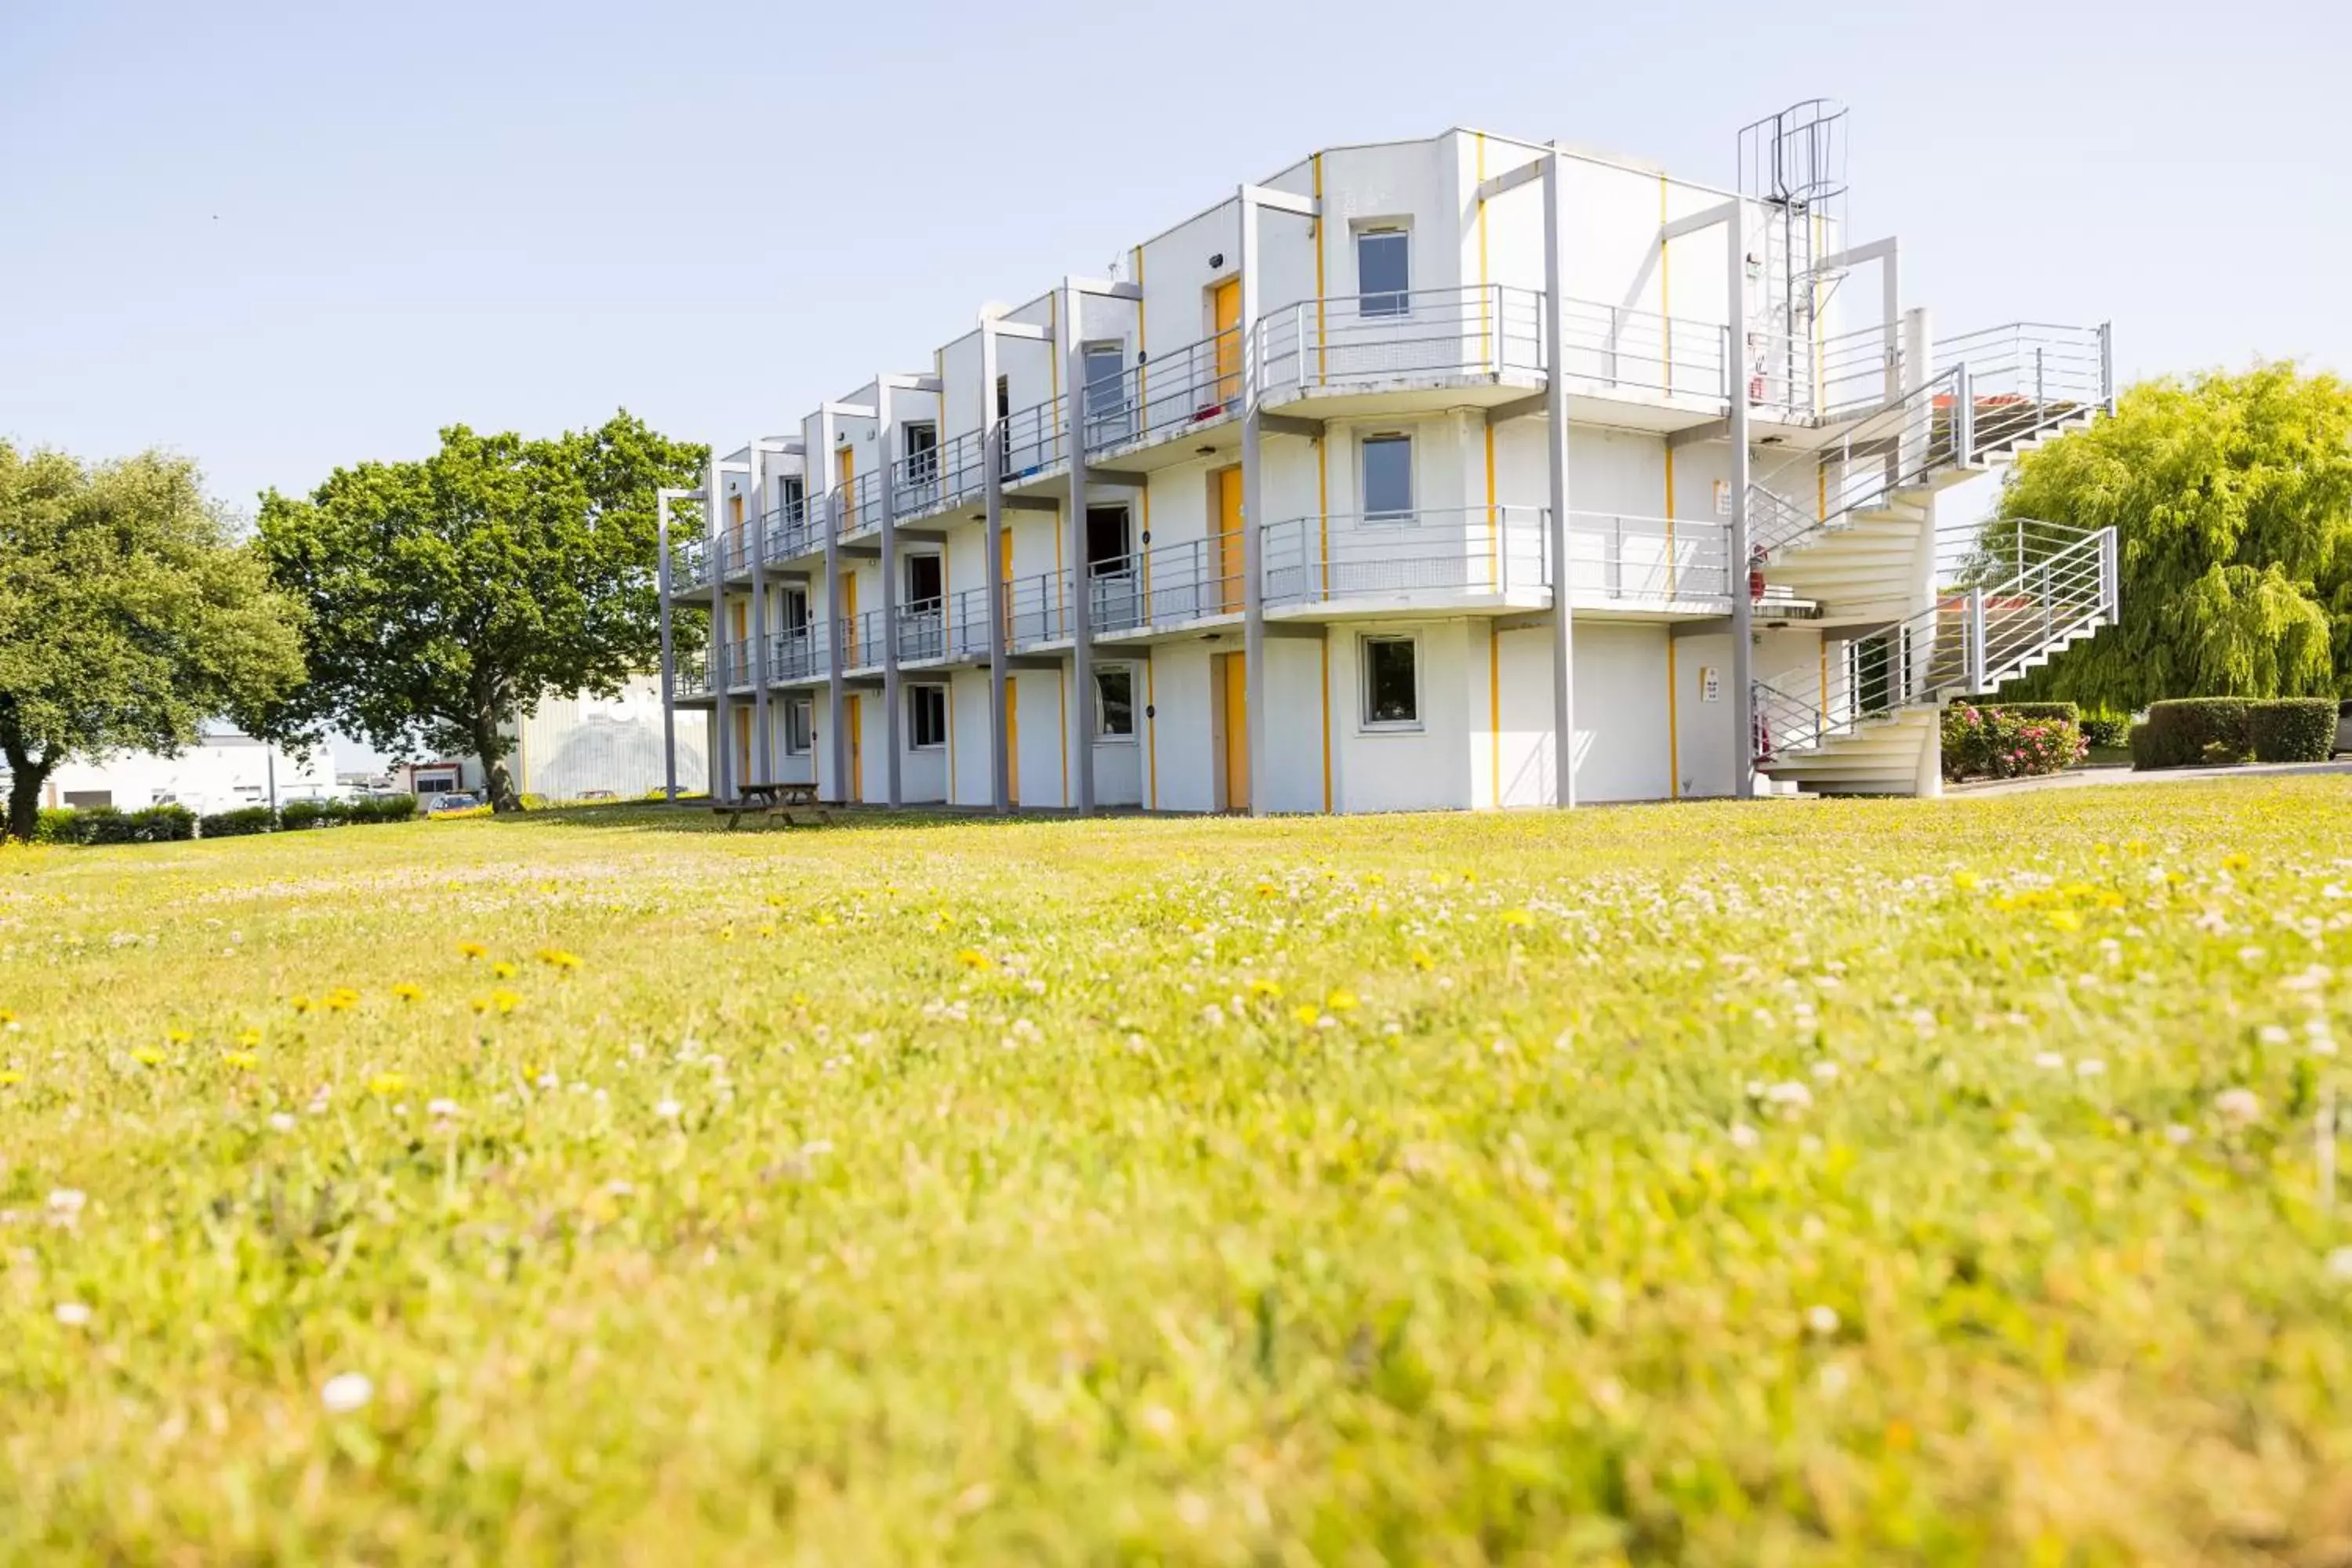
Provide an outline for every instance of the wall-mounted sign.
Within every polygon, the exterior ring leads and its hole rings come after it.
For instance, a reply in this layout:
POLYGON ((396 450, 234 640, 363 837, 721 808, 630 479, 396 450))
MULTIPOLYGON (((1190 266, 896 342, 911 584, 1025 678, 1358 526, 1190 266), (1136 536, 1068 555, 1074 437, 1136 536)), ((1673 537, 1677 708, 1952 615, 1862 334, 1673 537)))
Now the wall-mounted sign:
POLYGON ((1713 703, 1719 701, 1721 693, 1719 671, 1715 666, 1701 666, 1699 672, 1700 697, 1703 702, 1713 703))
POLYGON ((1714 481, 1712 493, 1715 513, 1720 517, 1729 517, 1731 513, 1731 494, 1728 480, 1717 479, 1714 481))

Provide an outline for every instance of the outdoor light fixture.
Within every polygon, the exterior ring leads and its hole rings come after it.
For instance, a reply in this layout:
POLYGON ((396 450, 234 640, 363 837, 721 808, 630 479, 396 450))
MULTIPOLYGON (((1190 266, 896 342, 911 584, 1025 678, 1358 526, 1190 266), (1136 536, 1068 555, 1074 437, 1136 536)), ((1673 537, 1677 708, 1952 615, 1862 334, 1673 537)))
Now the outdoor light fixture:
POLYGON ((1213 445, 1204 445, 1196 448, 1196 455, 1202 456, 1214 456, 1218 449, 1213 445))
POLYGON ((1209 258, 1208 265, 1213 270, 1222 268, 1224 264, 1224 258, 1223 253, 1214 253, 1209 258))

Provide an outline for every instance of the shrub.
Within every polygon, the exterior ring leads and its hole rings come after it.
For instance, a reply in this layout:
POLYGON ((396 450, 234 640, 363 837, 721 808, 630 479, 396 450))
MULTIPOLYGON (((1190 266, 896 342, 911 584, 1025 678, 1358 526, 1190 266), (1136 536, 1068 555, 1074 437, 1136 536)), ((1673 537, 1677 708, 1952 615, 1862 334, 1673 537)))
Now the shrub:
POLYGON ((2079 727, 2085 742, 2094 748, 2118 750, 2128 746, 2132 723, 2128 717, 2087 716, 2080 719, 2079 727))
POLYGON ((2207 698, 2160 701, 2151 706, 2142 730, 2134 731, 2134 766, 2140 769, 2242 762, 2251 752, 2247 700, 2234 698, 2207 698))
POLYGON ((1954 706, 1973 706, 1980 711, 1995 711, 2023 720, 2043 722, 2060 722, 2080 726, 2080 715, 2078 706, 2072 702, 2005 702, 1989 699, 1966 700, 1954 706))
POLYGON ((279 811, 280 825, 287 830, 299 830, 341 824, 351 819, 350 806, 339 800, 302 799, 286 803, 279 811))
POLYGON ((204 838, 246 836, 268 832, 274 825, 273 814, 268 806, 256 805, 205 815, 198 820, 199 835, 204 838))
POLYGON ((1946 710, 1942 721, 1942 765, 1946 779, 2022 777, 2055 773, 2081 760, 2085 747, 2074 721, 2073 704, 2023 705, 2007 708, 1960 703, 1946 710))
POLYGON ((130 817, 119 808, 109 805, 81 808, 78 812, 76 842, 86 845, 112 845, 134 842, 133 831, 130 817))
POLYGON ((2281 699, 2251 703, 2247 714, 2248 741, 2252 757, 2259 762, 2325 762, 2332 755, 2336 726, 2336 702, 2331 699, 2281 699))
POLYGON ((406 820, 415 814, 415 801, 413 795, 397 795, 376 797, 363 797, 343 805, 344 819, 354 825, 362 825, 406 820))
POLYGON ((188 806, 166 803, 130 813, 126 818, 131 842, 148 843, 180 841, 194 838, 196 829, 197 815, 188 806))
POLYGON ((521 809, 528 811, 546 810, 549 806, 548 797, 542 794, 535 793, 525 793, 519 797, 521 809))
POLYGON ((73 845, 82 842, 82 814, 71 807, 44 807, 37 810, 32 842, 38 844, 73 845))

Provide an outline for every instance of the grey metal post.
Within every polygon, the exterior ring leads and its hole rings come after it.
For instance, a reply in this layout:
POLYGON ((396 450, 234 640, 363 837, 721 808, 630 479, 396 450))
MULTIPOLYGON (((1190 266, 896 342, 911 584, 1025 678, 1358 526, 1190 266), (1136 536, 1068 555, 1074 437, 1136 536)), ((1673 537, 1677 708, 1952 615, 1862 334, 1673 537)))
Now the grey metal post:
POLYGON ((1573 624, 1570 564, 1570 423, 1565 375, 1564 309, 1565 292, 1560 156, 1556 150, 1546 153, 1542 178, 1545 244, 1545 310, 1544 336, 1548 392, 1547 447, 1549 512, 1546 526, 1554 605, 1552 672, 1555 742, 1555 800, 1560 807, 1575 805, 1574 777, 1573 624))
POLYGON ((704 486, 707 536, 705 559, 711 574, 709 629, 711 685, 714 696, 717 765, 710 773, 713 800, 731 801, 735 796, 731 735, 730 670, 728 660, 724 612, 724 584, 729 566, 720 512, 722 489, 719 458, 713 454, 704 486))
POLYGON ((1249 814, 1265 816, 1265 782, 1267 778, 1265 642, 1262 558, 1262 485, 1259 340, 1258 336, 1257 211, 1250 188, 1244 184, 1236 192, 1240 224, 1238 331, 1242 333, 1240 360, 1243 409, 1241 437, 1243 487, 1245 731, 1249 775, 1249 814))
POLYGON ((1750 594, 1749 496, 1750 486, 1749 412, 1744 279, 1746 200, 1737 198, 1725 226, 1727 238, 1727 318, 1733 358, 1728 393, 1729 486, 1731 510, 1727 549, 1731 595, 1731 679, 1735 798, 1752 798, 1756 793, 1752 626, 1753 601, 1750 594))
POLYGON ((2111 322, 2102 322, 2097 330, 2099 347, 2102 395, 2105 410, 2110 416, 2115 415, 2117 401, 2115 381, 2111 322))
POLYGON ((1091 585, 1086 561, 1087 468, 1085 437, 1085 358, 1081 312, 1085 295, 1066 278, 1059 319, 1066 340, 1060 346, 1066 361, 1066 437, 1071 498, 1065 523, 1071 575, 1073 646, 1072 678, 1076 689, 1071 708, 1075 733, 1070 741, 1077 760, 1076 808, 1080 817, 1091 816, 1095 808, 1093 650, 1092 647, 1091 585))
POLYGON ((675 723, 675 657, 670 598, 672 584, 669 536, 669 512, 674 492, 661 489, 656 495, 657 555, 656 568, 666 801, 675 802, 677 794, 675 723))
MULTIPOLYGON (((822 490, 824 541, 828 688, 828 746, 835 802, 849 801, 848 749, 845 730, 844 637, 838 518, 827 490, 822 490)), ((821 477, 835 447, 835 416, 828 407, 819 412, 819 456, 812 457, 821 477)))
POLYGON ((771 782, 775 774, 771 752, 768 647, 765 627, 766 587, 764 573, 765 526, 763 506, 766 490, 765 447, 756 437, 751 444, 746 513, 750 518, 751 602, 749 617, 753 679, 752 756, 745 760, 751 782, 771 782))
POLYGON ((884 636, 883 659, 886 757, 885 778, 887 805, 895 809, 902 804, 900 689, 898 668, 898 559, 892 493, 894 488, 892 471, 896 442, 892 426, 891 389, 887 375, 877 374, 876 402, 879 475, 882 596, 884 636))
POLYGON ((996 400, 998 368, 997 341, 992 320, 982 321, 982 454, 987 556, 984 572, 989 636, 991 722, 991 784, 992 811, 1003 816, 1011 810, 1005 605, 1003 487, 1004 432, 996 400))

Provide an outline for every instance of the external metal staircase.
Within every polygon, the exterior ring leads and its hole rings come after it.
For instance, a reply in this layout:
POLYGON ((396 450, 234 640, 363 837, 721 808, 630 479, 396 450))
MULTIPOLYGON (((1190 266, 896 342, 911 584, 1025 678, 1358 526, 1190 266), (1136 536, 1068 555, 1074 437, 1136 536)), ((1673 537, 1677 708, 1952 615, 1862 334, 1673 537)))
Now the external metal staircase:
POLYGON ((2082 531, 2021 520, 1990 523, 1977 534, 1954 585, 1939 590, 1931 608, 1851 637, 1834 662, 1825 655, 1818 671, 1791 670, 1755 684, 1756 765, 1766 777, 1818 792, 1912 794, 1922 785, 1945 703, 1958 696, 1992 693, 2115 620, 2118 605, 2115 531, 2082 531))

